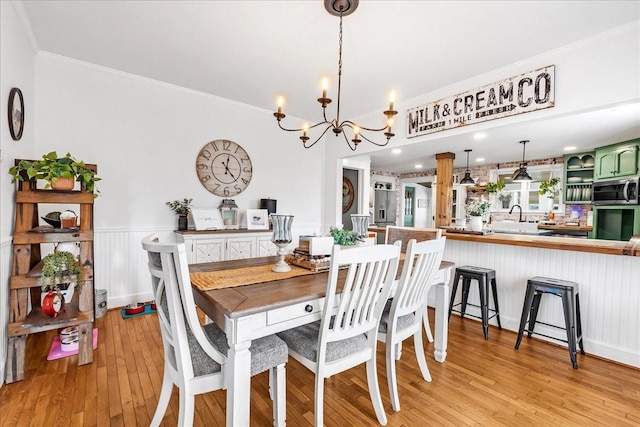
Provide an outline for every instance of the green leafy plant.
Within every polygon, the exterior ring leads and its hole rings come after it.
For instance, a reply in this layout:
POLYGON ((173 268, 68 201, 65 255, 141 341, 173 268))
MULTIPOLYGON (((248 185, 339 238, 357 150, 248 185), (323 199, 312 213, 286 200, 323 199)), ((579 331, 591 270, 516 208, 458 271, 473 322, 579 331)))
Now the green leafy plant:
POLYGON ((468 216, 480 216, 485 217, 489 215, 491 211, 491 204, 487 201, 476 200, 469 203, 465 205, 465 210, 468 216))
POLYGON ((510 201, 512 197, 512 194, 510 193, 501 193, 500 195, 499 193, 498 199, 502 201, 510 201))
POLYGON ((20 182, 26 179, 39 179, 47 181, 45 188, 51 188, 51 184, 56 184, 59 178, 72 178, 88 191, 93 193, 96 198, 99 193, 95 185, 101 179, 82 161, 77 160, 69 152, 63 157, 59 157, 56 150, 43 155, 41 160, 30 161, 28 160, 21 160, 18 165, 14 166, 9 169, 9 174, 13 176, 12 183, 20 182))
POLYGON ((180 216, 184 216, 188 215, 191 211, 191 203, 193 199, 184 198, 183 200, 177 200, 166 202, 166 205, 170 207, 174 211, 176 215, 180 216))
POLYGON ((538 191, 540 195, 545 195, 550 198, 554 198, 559 190, 557 186, 560 182, 560 178, 555 177, 549 180, 544 180, 540 181, 539 186, 539 191, 538 191))
POLYGON ((495 193, 501 191, 505 186, 505 182, 502 180, 500 180, 496 182, 488 182, 485 186, 485 190, 489 193, 495 193))
POLYGON ((65 251, 58 251, 44 257, 43 262, 41 278, 41 288, 43 291, 49 288, 59 293, 61 284, 73 282, 80 283, 82 278, 82 269, 77 259, 71 252, 65 251))
POLYGON ((355 245, 359 241, 363 240, 352 231, 343 229, 335 227, 330 227, 330 233, 334 240, 334 244, 337 244, 343 246, 351 246, 355 245))

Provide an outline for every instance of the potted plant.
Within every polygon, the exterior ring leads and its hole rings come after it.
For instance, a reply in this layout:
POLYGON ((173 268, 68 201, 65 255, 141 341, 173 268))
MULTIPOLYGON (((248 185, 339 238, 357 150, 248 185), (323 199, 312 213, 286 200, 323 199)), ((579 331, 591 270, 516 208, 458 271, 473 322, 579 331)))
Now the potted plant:
POLYGON ((18 165, 14 166, 9 169, 9 174, 13 176, 12 183, 20 182, 26 179, 39 179, 48 181, 44 188, 52 188, 60 190, 72 190, 75 181, 79 182, 87 191, 93 193, 96 198, 100 192, 96 189, 95 183, 100 180, 96 173, 83 162, 76 159, 68 152, 64 157, 59 157, 55 150, 42 156, 42 159, 33 161, 25 160, 21 160, 18 165))
POLYGON ((188 226, 188 215, 191 211, 191 203, 193 199, 184 198, 183 200, 177 200, 166 202, 166 205, 170 207, 178 217, 178 230, 187 230, 188 226))
POLYGON ((483 225, 483 220, 486 220, 490 213, 490 209, 491 205, 488 201, 479 200, 475 200, 465 205, 465 209, 467 214, 470 218, 469 226, 472 231, 482 231, 483 225))
POLYGON ((500 180, 496 182, 488 182, 485 186, 485 190, 489 193, 496 193, 500 191, 505 188, 505 182, 502 180, 500 180))
POLYGON ((334 239, 334 243, 343 246, 354 246, 358 242, 363 240, 352 231, 335 227, 330 227, 330 234, 334 239))
POLYGON ((79 291, 81 286, 82 273, 82 269, 77 259, 71 252, 65 251, 57 251, 44 257, 43 262, 40 282, 42 293, 42 306, 47 298, 55 299, 56 295, 63 297, 66 303, 70 302, 75 290, 79 291))
POLYGON ((558 185, 560 181, 559 177, 555 177, 548 180, 544 180, 540 181, 539 186, 539 194, 547 197, 553 199, 557 194, 559 190, 558 185))
POLYGON ((506 209, 509 208, 509 205, 512 198, 512 194, 510 193, 500 193, 498 197, 498 198, 502 203, 502 208, 506 209))

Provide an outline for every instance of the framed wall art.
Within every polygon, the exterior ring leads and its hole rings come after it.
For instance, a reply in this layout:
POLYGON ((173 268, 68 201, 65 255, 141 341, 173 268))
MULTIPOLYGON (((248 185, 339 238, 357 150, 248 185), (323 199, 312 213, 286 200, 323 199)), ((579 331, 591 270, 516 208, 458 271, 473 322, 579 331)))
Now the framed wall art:
POLYGON ((224 229, 224 226, 220 211, 217 209, 204 209, 192 208, 191 214, 193 219, 194 224, 197 231, 206 230, 220 230, 224 229))
POLYGON ((8 116, 9 128, 12 139, 16 141, 20 140, 22 136, 24 128, 24 101, 22 93, 19 88, 12 88, 10 92, 8 104, 8 116))
POLYGON ((269 229, 268 216, 268 209, 247 209, 246 215, 247 221, 247 229, 269 229))

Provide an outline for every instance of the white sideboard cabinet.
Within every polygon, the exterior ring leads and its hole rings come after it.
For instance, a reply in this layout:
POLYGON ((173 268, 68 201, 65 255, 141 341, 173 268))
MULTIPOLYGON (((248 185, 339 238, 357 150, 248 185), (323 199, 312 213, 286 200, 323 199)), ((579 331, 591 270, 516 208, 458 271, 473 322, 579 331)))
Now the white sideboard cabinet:
POLYGON ((240 230, 184 231, 176 231, 176 241, 185 243, 189 264, 200 263, 269 256, 277 255, 277 247, 271 241, 272 231, 262 231, 239 229, 240 230))

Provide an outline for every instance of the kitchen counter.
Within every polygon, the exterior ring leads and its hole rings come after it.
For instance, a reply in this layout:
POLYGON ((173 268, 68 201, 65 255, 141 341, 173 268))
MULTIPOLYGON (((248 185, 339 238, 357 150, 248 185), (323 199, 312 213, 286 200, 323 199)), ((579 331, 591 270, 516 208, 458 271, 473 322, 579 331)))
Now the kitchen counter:
POLYGON ((456 240, 472 242, 528 247, 580 252, 585 252, 601 254, 632 256, 640 257, 640 242, 626 242, 591 239, 579 239, 568 237, 540 236, 532 235, 520 235, 504 233, 496 233, 488 235, 475 235, 452 233, 448 233, 444 230, 443 235, 447 236, 447 240, 456 240))
POLYGON ((559 224, 555 225, 545 224, 538 224, 539 229, 551 230, 572 231, 588 231, 586 232, 592 231, 592 226, 578 226, 559 224))

